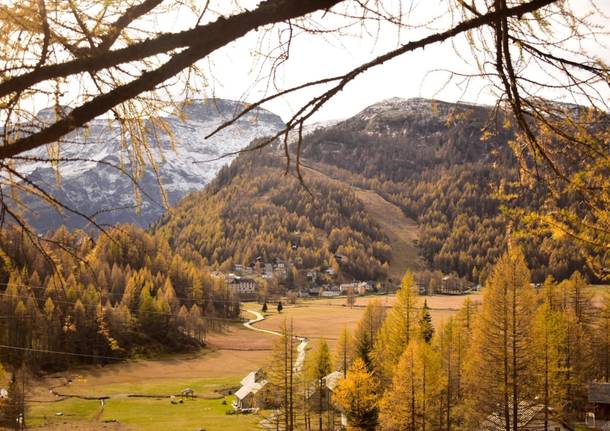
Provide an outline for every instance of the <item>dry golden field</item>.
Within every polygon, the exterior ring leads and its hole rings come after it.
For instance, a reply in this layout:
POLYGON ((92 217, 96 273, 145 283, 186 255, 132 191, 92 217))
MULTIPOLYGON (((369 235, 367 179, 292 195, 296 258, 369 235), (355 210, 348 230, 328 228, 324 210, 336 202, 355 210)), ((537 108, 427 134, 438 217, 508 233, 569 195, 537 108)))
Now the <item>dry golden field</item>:
MULTIPOLYGON (((363 313, 367 303, 373 300, 377 300, 386 307, 391 307, 395 300, 395 296, 391 295, 373 296, 358 297, 354 306, 350 308, 346 304, 346 298, 331 298, 304 300, 294 305, 286 305, 282 313, 278 313, 273 306, 269 306, 269 312, 265 321, 256 324, 258 327, 271 330, 279 330, 285 319, 293 322, 295 334, 311 338, 325 338, 333 348, 335 341, 343 328, 353 329, 363 313)), ((438 324, 457 312, 465 300, 467 296, 422 296, 419 303, 423 304, 424 299, 428 302, 434 323, 438 324)), ((468 295, 474 302, 480 302, 480 295, 468 295)), ((251 303, 251 309, 259 310, 251 303)))

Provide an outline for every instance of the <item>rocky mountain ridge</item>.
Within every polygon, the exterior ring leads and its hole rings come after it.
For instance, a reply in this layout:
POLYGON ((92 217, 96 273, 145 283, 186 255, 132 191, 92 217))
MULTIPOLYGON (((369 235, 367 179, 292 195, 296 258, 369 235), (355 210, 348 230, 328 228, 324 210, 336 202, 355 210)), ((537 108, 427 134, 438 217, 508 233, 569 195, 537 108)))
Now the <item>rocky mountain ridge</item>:
MULTIPOLYGON (((164 118, 173 136, 173 142, 167 132, 149 136, 154 160, 158 167, 158 175, 154 175, 149 163, 138 178, 129 159, 147 156, 130 153, 129 146, 122 145, 119 126, 114 120, 98 119, 91 122, 87 128, 71 133, 61 145, 58 168, 60 175, 58 181, 55 169, 47 161, 26 161, 18 163, 18 170, 68 207, 95 218, 100 225, 112 225, 120 223, 133 223, 140 226, 146 226, 160 218, 165 211, 160 186, 165 191, 170 204, 174 204, 190 192, 202 189, 224 165, 236 156, 221 157, 242 149, 255 139, 275 133, 284 126, 280 117, 264 109, 255 109, 230 126, 208 139, 204 137, 245 107, 244 103, 223 99, 208 99, 189 102, 183 109, 184 121, 176 115, 164 118), (136 202, 136 186, 141 191, 141 203, 136 202), (138 179, 135 186, 130 177, 138 179), (125 170, 130 176, 124 174, 121 169, 125 170)), ((24 194, 23 201, 32 211, 26 216, 39 232, 48 232, 62 225, 72 228, 88 228, 87 220, 67 210, 59 211, 39 199, 24 194)), ((48 159, 51 153, 47 146, 30 152, 25 155, 34 159, 48 159)), ((53 121, 56 112, 51 108, 39 112, 38 117, 43 122, 53 121)))

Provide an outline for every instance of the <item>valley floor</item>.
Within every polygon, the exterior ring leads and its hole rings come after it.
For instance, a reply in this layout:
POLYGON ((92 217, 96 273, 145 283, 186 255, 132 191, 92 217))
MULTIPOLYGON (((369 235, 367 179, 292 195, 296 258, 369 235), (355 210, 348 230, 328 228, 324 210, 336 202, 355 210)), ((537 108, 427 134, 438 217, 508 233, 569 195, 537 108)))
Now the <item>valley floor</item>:
MULTIPOLYGON (((226 415, 233 401, 232 393, 247 373, 269 363, 275 335, 249 329, 241 325, 233 325, 221 333, 210 334, 208 338, 209 348, 198 354, 173 356, 156 360, 139 360, 93 368, 87 367, 50 376, 37 383, 29 396, 28 425, 35 429, 69 431, 91 430, 144 431, 161 430, 190 431, 201 428, 208 431, 257 429, 263 417, 259 415, 226 415), (185 388, 193 388, 198 398, 173 405, 167 396, 178 393, 185 388), (109 397, 103 403, 98 399, 83 399, 78 397, 100 398, 109 397), (62 397, 49 392, 50 387, 62 397), (134 397, 129 395, 146 395, 146 397, 134 397)), ((281 314, 271 307, 264 320, 255 324, 259 329, 277 330, 285 319, 293 320, 296 335, 313 339, 325 337, 333 349, 338 333, 345 327, 353 328, 363 313, 365 303, 375 297, 357 298, 355 306, 351 308, 345 306, 345 298, 307 300, 295 305, 287 305, 281 314)), ((450 297, 435 296, 427 298, 435 323, 440 322, 459 308, 465 297, 450 297)), ((385 306, 392 306, 394 296, 378 296, 385 306)), ((245 303, 245 310, 260 310, 260 304, 245 303)), ((262 416, 268 416, 269 412, 262 412, 262 416)))
POLYGON ((243 416, 227 415, 226 411, 231 409, 232 396, 222 394, 228 391, 232 393, 246 373, 265 364, 268 359, 272 344, 273 335, 249 331, 241 325, 234 325, 219 333, 211 334, 208 338, 209 348, 198 354, 188 355, 177 355, 157 360, 139 360, 93 368, 87 367, 51 376, 38 383, 35 390, 30 394, 30 407, 27 420, 28 424, 36 429, 53 430, 107 429, 112 430, 191 430, 203 428, 209 431, 230 429, 235 430, 247 430, 255 428, 261 418, 254 415, 243 416), (172 404, 168 396, 179 393, 186 388, 192 388, 197 396, 195 400, 186 400, 181 404, 172 404), (100 400, 81 399, 76 397, 100 398, 109 397, 102 405, 100 400), (56 393, 72 397, 55 396, 48 391, 53 387, 56 393), (134 397, 129 395, 145 395, 148 397, 134 397))

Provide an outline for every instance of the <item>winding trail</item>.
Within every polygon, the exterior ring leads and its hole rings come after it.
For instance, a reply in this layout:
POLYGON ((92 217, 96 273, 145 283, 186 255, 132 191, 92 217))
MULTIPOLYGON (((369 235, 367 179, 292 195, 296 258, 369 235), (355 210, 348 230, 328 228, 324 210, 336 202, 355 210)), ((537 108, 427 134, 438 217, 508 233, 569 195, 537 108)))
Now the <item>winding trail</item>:
MULTIPOLYGON (((252 314, 256 317, 243 323, 245 328, 258 332, 265 333, 277 336, 284 336, 279 332, 260 328, 253 326, 253 325, 266 319, 260 312, 252 310, 244 309, 244 311, 252 314)), ((293 368, 294 373, 300 373, 303 369, 308 341, 306 337, 295 335, 294 338, 295 338, 301 341, 297 347, 297 359, 293 368)), ((271 416, 262 419, 259 424, 262 429, 269 430, 277 429, 277 419, 280 412, 276 411, 271 416)))
MULTIPOLYGON (((252 310, 245 309, 243 310, 247 312, 253 314, 255 318, 249 320, 243 324, 246 328, 254 331, 259 332, 265 333, 277 336, 283 336, 280 332, 260 328, 253 326, 254 324, 265 320, 265 318, 260 312, 252 310)), ((306 353, 306 349, 309 342, 307 338, 300 336, 296 335, 293 337, 301 341, 297 347, 297 359, 294 366, 294 371, 297 373, 302 371, 306 353)))

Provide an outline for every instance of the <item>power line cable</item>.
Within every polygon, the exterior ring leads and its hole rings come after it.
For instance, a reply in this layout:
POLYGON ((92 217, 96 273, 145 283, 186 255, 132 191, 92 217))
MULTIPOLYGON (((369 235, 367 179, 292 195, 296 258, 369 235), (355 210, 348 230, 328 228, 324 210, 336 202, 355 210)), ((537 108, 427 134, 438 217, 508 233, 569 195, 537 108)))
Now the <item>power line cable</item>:
MULTIPOLYGON (((4 292, 0 292, 0 296, 5 297, 9 297, 25 299, 33 299, 38 302, 37 298, 31 295, 13 294, 4 292)), ((233 318, 226 318, 202 315, 203 318, 210 320, 237 322, 241 322, 244 320, 233 318)), ((179 315, 169 312, 149 310, 144 313, 150 314, 163 315, 178 318, 179 315)), ((59 299, 50 298, 53 303, 76 306, 77 302, 75 301, 67 301, 59 299)), ((90 304, 80 301, 82 306, 86 308, 96 309, 99 307, 106 308, 100 304, 90 304)), ((141 314, 140 310, 134 308, 126 307, 130 312, 137 315, 141 314)), ((203 304, 195 304, 202 308, 203 308, 203 304)), ((117 309, 119 307, 112 307, 113 309, 117 309)))
MULTIPOLYGON (((25 284, 19 283, 0 283, 0 286, 5 286, 7 287, 11 285, 22 287, 26 287, 33 290, 45 290, 49 288, 44 286, 33 286, 25 284)), ((212 302, 229 303, 239 302, 239 300, 226 300, 222 299, 216 300, 215 298, 212 302)), ((193 298, 174 296, 175 299, 186 301, 193 301, 193 298)), ((97 293, 104 293, 100 290, 96 290, 97 293)), ((109 294, 112 295, 112 293, 108 291, 109 294)))
POLYGON ((32 348, 0 344, 0 348, 5 349, 13 350, 34 352, 38 353, 57 354, 73 356, 82 357, 101 359, 118 360, 122 361, 125 358, 110 357, 112 356, 96 355, 86 354, 71 352, 32 348))

